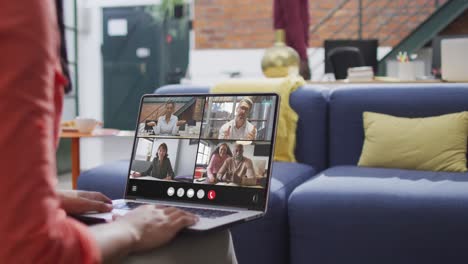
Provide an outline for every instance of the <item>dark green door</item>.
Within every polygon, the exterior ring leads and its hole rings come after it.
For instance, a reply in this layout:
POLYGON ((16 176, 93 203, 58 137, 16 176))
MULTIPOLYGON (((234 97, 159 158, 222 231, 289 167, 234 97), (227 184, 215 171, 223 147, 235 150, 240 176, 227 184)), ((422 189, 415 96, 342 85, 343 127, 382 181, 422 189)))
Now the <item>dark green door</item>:
POLYGON ((179 18, 167 18, 162 19, 154 16, 154 8, 146 6, 137 6, 133 7, 103 8, 103 43, 102 47, 104 84, 104 122, 106 127, 134 130, 136 121, 139 101, 142 95, 146 93, 153 93, 156 88, 169 83, 178 83, 185 74, 188 66, 189 46, 189 23, 187 11, 179 18))
POLYGON ((151 93, 161 84, 159 78, 161 69, 157 67, 160 56, 161 26, 157 24, 151 16, 144 11, 144 7, 126 7, 122 8, 103 8, 103 43, 102 47, 104 84, 104 122, 106 127, 134 130, 140 97, 146 93, 151 93))

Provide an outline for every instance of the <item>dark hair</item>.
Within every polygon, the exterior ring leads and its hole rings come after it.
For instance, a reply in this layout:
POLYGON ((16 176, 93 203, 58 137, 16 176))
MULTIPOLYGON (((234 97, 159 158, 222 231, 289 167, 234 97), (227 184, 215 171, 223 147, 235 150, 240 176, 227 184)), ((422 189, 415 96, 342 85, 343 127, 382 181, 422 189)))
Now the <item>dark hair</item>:
POLYGON ((165 104, 166 106, 170 104, 175 108, 175 103, 172 101, 167 101, 165 104))
POLYGON ((232 152, 227 144, 228 143, 220 143, 222 144, 218 144, 218 145, 215 149, 211 154, 210 157, 210 162, 212 157, 212 156, 216 154, 220 155, 219 154, 220 148, 224 145, 227 149, 226 154, 231 157, 233 156, 232 152))
POLYGON ((168 148, 166 143, 161 143, 158 148, 158 151, 156 153, 156 158, 158 158, 159 160, 158 152, 160 148, 163 148, 166 152, 164 159, 168 158, 168 148))

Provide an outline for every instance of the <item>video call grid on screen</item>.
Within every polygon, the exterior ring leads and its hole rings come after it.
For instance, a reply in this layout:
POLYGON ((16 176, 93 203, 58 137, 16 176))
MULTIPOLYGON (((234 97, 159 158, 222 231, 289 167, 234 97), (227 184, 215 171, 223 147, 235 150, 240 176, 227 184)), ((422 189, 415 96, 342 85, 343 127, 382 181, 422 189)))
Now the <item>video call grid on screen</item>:
POLYGON ((270 161, 275 115, 276 96, 272 95, 250 96, 212 96, 194 96, 144 97, 138 120, 138 129, 129 177, 133 179, 158 181, 181 182, 221 186, 245 187, 265 189, 268 180, 270 161))

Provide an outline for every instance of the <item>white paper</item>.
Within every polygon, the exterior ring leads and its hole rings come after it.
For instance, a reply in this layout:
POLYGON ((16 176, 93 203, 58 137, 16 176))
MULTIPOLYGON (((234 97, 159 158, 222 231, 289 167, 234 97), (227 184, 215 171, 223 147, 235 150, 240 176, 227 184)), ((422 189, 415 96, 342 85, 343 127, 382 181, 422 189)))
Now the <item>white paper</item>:
POLYGON ((146 58, 150 56, 150 49, 145 47, 141 47, 136 49, 136 56, 139 58, 146 58))
POLYGON ((127 20, 125 19, 112 19, 108 21, 108 35, 111 36, 126 36, 128 33, 128 27, 127 20))

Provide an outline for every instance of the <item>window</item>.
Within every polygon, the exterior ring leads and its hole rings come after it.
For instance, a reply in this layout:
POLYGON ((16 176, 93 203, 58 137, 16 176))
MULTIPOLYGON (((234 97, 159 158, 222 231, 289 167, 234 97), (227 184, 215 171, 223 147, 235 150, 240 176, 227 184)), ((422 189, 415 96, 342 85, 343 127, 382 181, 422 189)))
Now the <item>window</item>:
POLYGON ((197 163, 200 164, 208 164, 209 160, 209 157, 211 153, 211 147, 209 147, 207 143, 203 142, 200 142, 197 155, 197 163))

